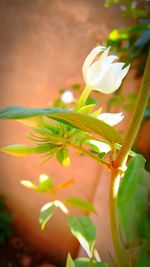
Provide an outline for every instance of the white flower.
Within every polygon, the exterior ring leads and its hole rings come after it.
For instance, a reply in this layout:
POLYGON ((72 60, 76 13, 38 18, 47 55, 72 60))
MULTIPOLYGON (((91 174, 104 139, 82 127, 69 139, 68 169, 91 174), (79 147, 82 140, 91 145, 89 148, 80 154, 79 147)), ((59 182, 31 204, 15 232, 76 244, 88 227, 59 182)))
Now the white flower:
POLYGON ((120 86, 123 79, 126 75, 129 69, 130 65, 124 68, 125 63, 119 62, 113 62, 119 57, 112 55, 108 55, 110 48, 106 48, 102 46, 96 46, 90 53, 85 60, 84 64, 82 69, 84 78, 86 85, 87 86, 91 87, 93 89, 101 92, 107 94, 111 93, 117 90, 120 86), (101 55, 99 56, 100 51, 101 55))
POLYGON ((97 152, 101 153, 105 152, 103 153, 108 153, 111 149, 111 147, 107 144, 101 141, 93 140, 89 140, 89 143, 95 147, 96 147, 97 152))
POLYGON ((122 112, 118 113, 104 113, 100 114, 97 118, 102 121, 103 121, 111 126, 113 126, 119 123, 123 120, 124 116, 123 116, 122 112))
POLYGON ((70 90, 66 90, 61 96, 61 101, 66 104, 69 104, 73 102, 74 101, 74 97, 72 92, 70 90))

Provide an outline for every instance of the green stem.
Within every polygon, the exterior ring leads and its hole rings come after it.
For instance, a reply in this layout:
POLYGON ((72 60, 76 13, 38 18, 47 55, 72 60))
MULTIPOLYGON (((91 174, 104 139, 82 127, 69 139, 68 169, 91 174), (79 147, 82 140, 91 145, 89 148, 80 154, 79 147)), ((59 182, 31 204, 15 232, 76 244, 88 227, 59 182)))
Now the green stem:
POLYGON ((150 68, 150 52, 149 54, 141 86, 137 101, 131 122, 128 129, 121 148, 112 167, 112 173, 110 189, 110 218, 112 235, 116 256, 116 266, 119 267, 125 267, 129 266, 127 256, 125 253, 120 236, 119 225, 117 213, 117 197, 121 179, 124 173, 124 171, 126 167, 126 162, 128 158, 129 153, 131 149, 138 132, 143 116, 144 110, 148 101, 150 93, 150 76, 149 72, 150 68))
POLYGON ((131 149, 136 137, 141 123, 143 118, 143 114, 149 98, 150 94, 150 51, 149 53, 142 82, 141 85, 140 91, 138 96, 135 108, 132 119, 126 134, 125 138, 117 158, 116 161, 116 165, 119 166, 123 166, 126 164, 126 160, 128 156, 129 152, 130 148, 131 149))
POLYGON ((127 261, 125 252, 120 236, 119 224, 118 220, 117 211, 117 196, 120 184, 121 177, 121 173, 116 169, 112 169, 112 174, 110 186, 110 196, 109 200, 110 216, 111 232, 114 246, 115 252, 115 259, 116 267, 127 267, 127 261))
POLYGON ((88 97, 91 92, 92 88, 88 86, 86 86, 83 91, 79 99, 76 104, 74 111, 77 111, 85 105, 83 104, 85 104, 88 97))
POLYGON ((99 158, 95 155, 89 151, 85 149, 81 146, 76 145, 73 143, 68 143, 68 145, 69 145, 76 149, 84 154, 88 155, 90 157, 96 161, 100 164, 108 168, 109 170, 110 168, 110 164, 106 161, 103 160, 99 158))

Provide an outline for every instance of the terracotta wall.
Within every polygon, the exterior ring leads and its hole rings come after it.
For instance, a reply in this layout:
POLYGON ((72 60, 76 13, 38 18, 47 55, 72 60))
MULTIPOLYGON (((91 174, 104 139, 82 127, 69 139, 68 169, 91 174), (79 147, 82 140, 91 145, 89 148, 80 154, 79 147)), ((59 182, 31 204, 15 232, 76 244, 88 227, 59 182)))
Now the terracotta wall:
MULTIPOLYGON (((112 28, 124 26, 125 22, 120 17, 117 9, 113 8, 109 10, 103 9, 103 1, 95 0, 82 0, 78 1, 74 0, 29 0, 0 0, 0 7, 0 83, 1 91, 0 104, 1 108, 10 105, 21 105, 29 107, 45 107, 58 95, 57 88, 64 86, 68 86, 75 82, 83 82, 81 71, 82 64, 86 56, 95 45, 105 40, 112 28)), ((24 158, 16 158, 8 155, 0 154, 0 172, 1 176, 0 185, 0 192, 6 196, 8 204, 12 211, 16 227, 28 241, 45 251, 57 261, 64 263, 67 252, 71 251, 73 256, 77 254, 78 244, 74 239, 67 228, 66 223, 66 218, 61 212, 57 212, 47 226, 44 232, 41 232, 38 223, 38 217, 40 208, 45 202, 50 201, 50 196, 36 193, 24 188, 20 184, 20 180, 25 179, 29 179, 35 181, 41 173, 46 173, 50 175, 55 179, 57 183, 72 178, 76 179, 75 185, 71 188, 64 190, 61 195, 62 198, 73 195, 89 199, 94 198, 95 185, 99 176, 99 166, 91 160, 84 157, 77 159, 72 151, 72 166, 65 169, 59 166, 55 159, 42 165, 39 157, 32 156, 24 158)), ((27 129, 22 125, 20 125, 16 122, 0 122, 1 131, 0 135, 1 145, 6 145, 16 143, 24 143, 29 144, 25 137, 28 133, 27 129)), ((105 246, 110 244, 110 238, 107 239, 104 233, 99 246, 103 248, 103 255, 106 259, 108 255, 105 246)), ((107 203, 105 196, 105 191, 107 188, 107 180, 106 187, 101 187, 103 208, 107 203)), ((99 226, 104 225, 104 221, 99 213, 99 226)))

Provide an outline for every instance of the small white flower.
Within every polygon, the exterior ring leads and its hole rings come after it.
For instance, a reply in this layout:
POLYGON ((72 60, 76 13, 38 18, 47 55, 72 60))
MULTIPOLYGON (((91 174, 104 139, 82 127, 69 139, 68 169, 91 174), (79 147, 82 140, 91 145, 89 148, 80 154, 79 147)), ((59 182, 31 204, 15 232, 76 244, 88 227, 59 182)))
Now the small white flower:
POLYGON ((93 140, 89 140, 89 143, 97 148, 97 151, 100 153, 104 153, 102 152, 107 153, 111 150, 111 147, 107 144, 101 141, 93 140))
POLYGON ((66 90, 61 96, 61 101, 65 104, 69 104, 73 102, 74 101, 74 97, 72 92, 70 90, 66 90))
POLYGON ((125 63, 119 62, 113 62, 119 57, 112 55, 108 55, 110 48, 106 48, 102 46, 96 46, 90 53, 85 60, 84 64, 82 69, 84 78, 86 85, 87 86, 91 87, 93 89, 101 92, 107 94, 111 93, 117 90, 120 86, 123 79, 126 75, 129 69, 130 65, 124 68, 125 63), (100 51, 101 55, 99 56, 100 51))
POLYGON ((124 116, 122 113, 122 112, 118 113, 104 113, 100 114, 97 118, 102 121, 103 121, 111 126, 113 126, 119 123, 123 120, 124 116))

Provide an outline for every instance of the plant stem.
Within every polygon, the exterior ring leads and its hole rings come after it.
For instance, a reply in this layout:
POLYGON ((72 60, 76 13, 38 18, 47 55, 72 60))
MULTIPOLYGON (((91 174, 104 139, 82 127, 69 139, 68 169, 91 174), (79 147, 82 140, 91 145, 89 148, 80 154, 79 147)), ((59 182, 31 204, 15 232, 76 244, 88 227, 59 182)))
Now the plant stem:
POLYGON ((88 155, 90 157, 96 161, 100 164, 108 168, 109 170, 110 168, 110 163, 108 163, 108 162, 103 160, 99 158, 95 155, 89 151, 85 149, 81 146, 76 145, 73 143, 69 143, 67 144, 73 147, 84 154, 88 155))
POLYGON ((116 166, 124 166, 125 163, 126 165, 126 160, 130 149, 131 149, 137 135, 140 125, 142 121, 144 111, 148 101, 150 94, 150 51, 149 53, 142 82, 141 85, 140 91, 138 96, 135 108, 131 122, 128 129, 121 148, 115 163, 116 166))
POLYGON ((85 105, 83 104, 85 104, 88 97, 91 92, 92 88, 88 86, 85 86, 85 87, 79 99, 76 104, 74 111, 77 111, 85 105))
POLYGON ((126 267, 128 266, 127 263, 125 251, 120 237, 119 225, 117 213, 117 196, 120 184, 121 177, 121 173, 117 170, 119 169, 112 169, 112 173, 110 187, 110 196, 109 200, 110 216, 111 232, 114 246, 115 252, 115 259, 116 267, 126 267))
POLYGON ((148 101, 148 100, 150 93, 150 73, 149 75, 150 67, 150 52, 149 54, 141 86, 137 101, 131 122, 129 126, 121 148, 112 167, 112 173, 110 189, 110 218, 112 235, 116 256, 116 266, 119 267, 125 267, 129 266, 127 262, 128 262, 127 256, 124 249, 120 236, 119 225, 117 213, 117 197, 121 179, 124 174, 125 168, 126 168, 126 164, 130 150, 131 149, 138 132, 143 116, 144 110, 148 101))

